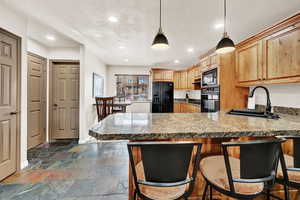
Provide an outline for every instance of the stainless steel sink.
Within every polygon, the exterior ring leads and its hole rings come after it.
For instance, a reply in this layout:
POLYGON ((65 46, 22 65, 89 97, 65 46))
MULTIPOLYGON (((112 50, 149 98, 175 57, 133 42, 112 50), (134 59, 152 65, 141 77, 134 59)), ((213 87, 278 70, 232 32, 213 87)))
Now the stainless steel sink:
POLYGON ((256 110, 249 110, 251 109, 245 110, 234 110, 234 109, 230 111, 226 114, 235 115, 246 116, 255 117, 259 117, 272 119, 276 119, 280 118, 277 114, 264 112, 256 110))

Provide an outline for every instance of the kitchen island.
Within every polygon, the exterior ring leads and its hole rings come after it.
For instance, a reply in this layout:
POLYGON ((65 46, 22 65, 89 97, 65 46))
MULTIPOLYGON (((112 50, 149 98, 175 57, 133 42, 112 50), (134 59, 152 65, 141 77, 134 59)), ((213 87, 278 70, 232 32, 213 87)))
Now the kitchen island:
MULTIPOLYGON (((111 115, 91 128, 89 134, 99 140, 118 140, 141 141, 195 141, 203 143, 202 152, 202 156, 217 154, 221 154, 220 143, 225 141, 250 140, 260 138, 270 138, 279 135, 295 135, 300 136, 300 116, 280 115, 281 119, 270 119, 228 115, 222 111, 217 113, 120 113, 111 115)), ((191 199, 196 199, 201 197, 204 185, 203 178, 199 172, 191 199)), ((129 174, 129 199, 132 200, 134 188, 130 171, 129 174)), ((239 157, 239 151, 233 147, 230 151, 231 156, 239 157)), ((285 143, 285 152, 290 153, 291 143, 285 143)), ((213 195, 217 198, 227 199, 225 197, 221 197, 217 192, 213 195)), ((281 194, 281 188, 275 187, 276 193, 281 194)), ((137 151, 135 155, 138 161, 140 156, 137 151)), ((293 195, 297 191, 292 191, 293 195)))

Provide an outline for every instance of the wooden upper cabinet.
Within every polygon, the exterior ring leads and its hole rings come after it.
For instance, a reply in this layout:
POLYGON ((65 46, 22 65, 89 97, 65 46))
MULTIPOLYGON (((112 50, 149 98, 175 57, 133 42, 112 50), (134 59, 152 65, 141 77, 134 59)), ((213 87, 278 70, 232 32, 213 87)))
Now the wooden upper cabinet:
POLYGON ((187 74, 187 88, 191 90, 194 89, 194 84, 193 86, 194 80, 194 70, 192 69, 188 69, 187 74))
POLYGON ((278 35, 265 39, 266 53, 266 78, 269 79, 287 78, 290 77, 300 76, 300 27, 292 30, 288 29, 284 32, 278 35))
POLYGON ((174 89, 180 89, 180 73, 181 72, 178 71, 174 72, 174 89))
POLYGON ((195 67, 193 71, 194 71, 194 79, 198 79, 201 78, 201 68, 202 67, 198 66, 196 67, 195 67))
POLYGON ((158 69, 152 69, 151 72, 153 80, 154 81, 168 81, 172 82, 173 80, 173 72, 172 70, 158 69))
POLYGON ((180 85, 181 89, 187 89, 188 88, 187 85, 188 87, 187 83, 187 79, 188 79, 187 75, 187 71, 181 71, 180 76, 180 85))
POLYGON ((238 82, 243 82, 254 81, 262 79, 262 41, 257 41, 259 42, 252 43, 241 47, 236 50, 236 69, 238 80, 238 82))

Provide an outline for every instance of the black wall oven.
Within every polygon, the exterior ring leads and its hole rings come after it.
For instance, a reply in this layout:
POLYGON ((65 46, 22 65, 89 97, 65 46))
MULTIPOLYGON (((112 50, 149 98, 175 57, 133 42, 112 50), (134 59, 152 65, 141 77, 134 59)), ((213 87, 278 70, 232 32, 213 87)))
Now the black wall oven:
POLYGON ((202 77, 202 88, 203 86, 205 87, 209 86, 210 87, 217 86, 218 84, 218 71, 216 67, 215 69, 213 69, 209 71, 203 72, 202 77))
POLYGON ((218 87, 210 87, 206 88, 203 88, 201 91, 201 112, 218 112, 220 109, 220 88, 218 87))

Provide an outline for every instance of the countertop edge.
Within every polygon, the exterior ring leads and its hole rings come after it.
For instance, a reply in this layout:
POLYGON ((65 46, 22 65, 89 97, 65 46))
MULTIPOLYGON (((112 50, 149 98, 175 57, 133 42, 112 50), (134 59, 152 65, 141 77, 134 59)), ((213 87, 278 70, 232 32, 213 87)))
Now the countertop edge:
POLYGON ((171 139, 180 139, 203 138, 229 138, 252 137, 270 137, 286 135, 289 136, 300 136, 300 130, 291 130, 269 131, 236 131, 218 132, 188 133, 137 133, 115 134, 111 133, 107 134, 100 134, 91 130, 89 130, 89 135, 99 140, 148 140, 171 139))

